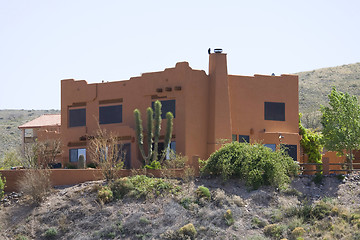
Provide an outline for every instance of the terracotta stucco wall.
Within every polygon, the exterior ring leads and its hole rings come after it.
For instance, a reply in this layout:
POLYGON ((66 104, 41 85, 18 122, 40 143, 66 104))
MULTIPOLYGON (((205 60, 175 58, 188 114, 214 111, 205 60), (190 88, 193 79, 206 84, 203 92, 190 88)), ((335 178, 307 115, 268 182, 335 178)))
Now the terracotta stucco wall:
MULTIPOLYGON (((141 111, 143 120, 144 130, 146 130, 146 109, 154 100, 176 100, 176 116, 174 120, 173 139, 176 143, 176 152, 190 157, 196 155, 204 160, 221 145, 216 143, 220 139, 231 139, 231 134, 250 135, 251 141, 264 141, 264 143, 276 143, 279 139, 279 133, 283 134, 282 143, 297 145, 299 153, 298 118, 298 76, 284 75, 276 77, 268 76, 260 76, 248 77, 228 75, 227 70, 226 54, 215 53, 209 55, 209 75, 204 71, 192 70, 187 62, 177 63, 175 67, 166 69, 160 72, 146 73, 125 81, 106 82, 93 84, 88 84, 85 80, 77 81, 70 79, 62 81, 61 100, 61 136, 63 144, 63 162, 69 162, 69 148, 86 148, 89 141, 80 140, 80 136, 95 136, 98 129, 99 106, 104 106, 104 101, 120 100, 122 103, 106 103, 110 105, 122 104, 122 123, 100 125, 110 131, 115 132, 120 136, 126 136, 124 143, 131 143, 131 149, 132 167, 140 167, 140 158, 135 140, 135 126, 133 112, 136 107, 141 111), (286 118, 285 122, 269 121, 264 121, 264 101, 285 102, 286 106, 286 118), (68 128, 68 112, 70 108, 86 108, 86 126, 68 128)), ((161 135, 164 135, 166 121, 163 121, 161 135)))

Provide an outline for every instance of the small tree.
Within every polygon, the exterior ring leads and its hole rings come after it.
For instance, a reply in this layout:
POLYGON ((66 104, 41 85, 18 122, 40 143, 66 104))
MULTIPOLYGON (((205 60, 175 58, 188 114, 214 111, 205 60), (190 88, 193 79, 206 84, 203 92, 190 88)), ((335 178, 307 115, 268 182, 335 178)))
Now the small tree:
POLYGON ((42 141, 38 143, 38 155, 40 163, 41 168, 46 168, 50 166, 52 164, 56 163, 56 158, 62 153, 61 142, 59 139, 47 139, 49 140, 42 141))
POLYGON ((158 158, 158 144, 160 135, 161 125, 161 101, 156 101, 154 105, 155 111, 155 115, 151 107, 147 108, 147 143, 148 153, 146 154, 144 149, 143 136, 143 129, 142 125, 141 114, 139 110, 137 109, 134 110, 135 121, 136 131, 136 136, 139 149, 143 159, 143 164, 147 165, 154 161, 158 161, 158 159, 161 163, 164 159, 171 140, 173 124, 173 116, 171 112, 167 112, 166 116, 167 122, 166 132, 164 142, 165 149, 162 154, 158 158), (154 133, 152 132, 154 128, 154 133))
POLYGON ((358 100, 355 96, 351 96, 347 93, 343 93, 337 90, 334 86, 329 96, 329 107, 321 106, 322 117, 321 122, 323 126, 323 135, 325 146, 328 150, 336 151, 342 156, 346 150, 350 163, 350 171, 353 167, 352 160, 353 162, 353 150, 356 150, 360 148, 360 108, 358 100))
POLYGON ((95 137, 90 141, 89 146, 89 150, 92 161, 98 164, 98 165, 102 170, 104 178, 109 181, 116 179, 116 171, 123 168, 124 163, 123 162, 126 156, 126 152, 123 148, 123 144, 119 142, 118 137, 113 134, 112 132, 108 132, 104 129, 99 128, 95 137))
POLYGON ((22 162, 21 156, 18 150, 14 149, 12 149, 10 150, 5 152, 3 157, 0 163, 0 168, 9 169, 12 167, 19 166, 23 163, 22 162))
POLYGON ((303 126, 300 119, 301 119, 301 114, 299 114, 299 133, 301 136, 300 144, 303 149, 304 153, 308 155, 308 161, 311 163, 321 163, 322 157, 322 156, 321 152, 323 148, 322 139, 322 134, 315 131, 313 131, 304 127, 303 126))

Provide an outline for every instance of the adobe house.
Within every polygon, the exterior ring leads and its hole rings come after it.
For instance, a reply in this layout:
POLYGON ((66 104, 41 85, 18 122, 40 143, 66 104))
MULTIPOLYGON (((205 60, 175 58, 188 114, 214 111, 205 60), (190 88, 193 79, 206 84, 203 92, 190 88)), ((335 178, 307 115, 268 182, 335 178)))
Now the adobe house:
POLYGON ((22 148, 24 151, 25 144, 35 142, 36 140, 43 141, 49 139, 60 138, 61 114, 46 114, 41 116, 18 127, 22 132, 22 148))
MULTIPOLYGON (((125 163, 126 168, 136 168, 141 165, 140 156, 135 138, 135 123, 133 111, 137 108, 141 111, 144 127, 146 131, 146 109, 159 99, 162 104, 163 119, 169 110, 174 114, 174 124, 171 148, 184 155, 190 157, 197 155, 202 159, 206 159, 221 146, 222 138, 236 141, 259 142, 274 150, 282 144, 286 145, 290 156, 297 161, 300 157, 298 118, 298 76, 294 75, 269 76, 261 75, 247 76, 229 75, 227 71, 227 62, 226 55, 218 48, 214 53, 209 53, 209 71, 197 70, 192 69, 187 62, 178 62, 174 68, 168 68, 163 71, 157 72, 145 73, 138 77, 133 77, 128 80, 89 84, 84 80, 65 79, 61 81, 61 140, 63 144, 63 163, 77 164, 78 158, 81 154, 87 158, 87 162, 91 161, 88 154, 89 139, 97 134, 98 126, 114 133, 122 140, 127 152, 125 163)), ((163 120, 161 134, 163 136, 166 122, 163 120)))

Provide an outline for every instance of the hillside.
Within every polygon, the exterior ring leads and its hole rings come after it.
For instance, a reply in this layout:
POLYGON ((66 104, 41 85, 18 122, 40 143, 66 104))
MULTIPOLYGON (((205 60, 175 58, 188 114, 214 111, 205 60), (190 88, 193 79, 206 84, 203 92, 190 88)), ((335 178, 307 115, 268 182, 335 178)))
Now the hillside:
POLYGON ((44 114, 58 114, 61 112, 58 110, 0 110, 0 160, 5 152, 12 149, 16 149, 20 147, 21 143, 21 132, 17 127, 40 116, 44 114))
POLYGON ((360 63, 354 63, 356 64, 351 64, 334 67, 324 68, 306 72, 294 73, 299 75, 299 112, 306 114, 312 113, 320 109, 320 105, 325 105, 327 102, 327 97, 330 92, 332 87, 335 86, 339 90, 343 92, 347 92, 352 95, 360 96, 360 63))
POLYGON ((250 191, 240 180, 231 180, 225 183, 218 179, 199 178, 194 181, 186 182, 175 180, 165 180, 173 183, 179 191, 166 194, 138 198, 134 195, 130 195, 120 200, 104 204, 97 200, 97 191, 104 182, 89 182, 73 186, 55 189, 46 201, 37 206, 30 203, 26 197, 12 194, 0 206, 0 238, 5 240, 10 239, 20 240, 41 239, 85 239, 166 239, 170 240, 183 239, 235 239, 258 240, 287 238, 292 239, 360 239, 360 216, 359 212, 360 192, 360 175, 352 175, 342 180, 336 177, 325 177, 320 184, 315 184, 311 177, 296 177, 288 190, 280 191, 271 187, 263 187, 258 190, 250 191), (200 185, 210 188, 211 198, 199 198, 195 191, 200 185), (190 223, 194 225, 195 231, 180 231, 181 227, 190 223), (232 214, 232 218, 224 218, 229 209, 232 214), (196 231, 195 237, 190 235, 196 231))

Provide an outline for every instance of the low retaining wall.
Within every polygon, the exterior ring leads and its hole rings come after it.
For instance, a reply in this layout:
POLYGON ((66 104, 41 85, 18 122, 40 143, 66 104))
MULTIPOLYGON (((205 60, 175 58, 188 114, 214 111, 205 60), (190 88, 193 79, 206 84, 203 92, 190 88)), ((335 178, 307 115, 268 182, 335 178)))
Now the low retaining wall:
MULTIPOLYGON (((53 186, 72 185, 82 183, 87 181, 91 181, 102 180, 103 178, 102 170, 98 169, 50 169, 50 178, 53 186)), ((117 176, 120 177, 130 176, 134 174, 138 174, 145 175, 152 177, 162 177, 179 178, 183 177, 185 173, 183 169, 154 170, 146 169, 132 170, 122 169, 117 171, 117 176)), ((28 170, 20 169, 22 170, 0 170, 1 177, 6 178, 6 183, 4 191, 8 192, 17 191, 18 189, 18 184, 19 179, 23 176, 26 171, 32 171, 28 170)), ((199 176, 199 156, 193 156, 187 164, 194 169, 193 175, 199 176)))
MULTIPOLYGON (((102 170, 98 169, 50 169, 50 178, 53 186, 73 185, 89 181, 103 180, 102 170)), ((179 178, 184 175, 184 169, 156 170, 145 169, 135 170, 134 171, 122 169, 117 171, 117 176, 120 177, 130 176, 134 174, 138 174, 145 175, 152 177, 165 177, 179 178)), ((6 179, 6 183, 4 191, 8 192, 17 191, 18 189, 17 183, 26 171, 32 171, 30 170, 0 170, 1 177, 6 179)))

